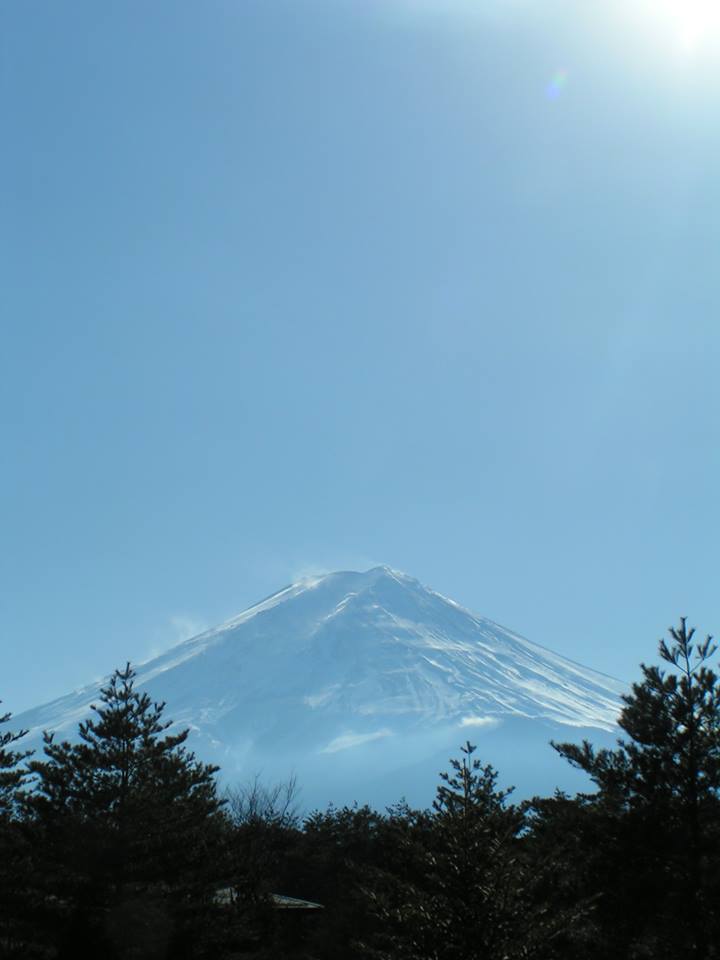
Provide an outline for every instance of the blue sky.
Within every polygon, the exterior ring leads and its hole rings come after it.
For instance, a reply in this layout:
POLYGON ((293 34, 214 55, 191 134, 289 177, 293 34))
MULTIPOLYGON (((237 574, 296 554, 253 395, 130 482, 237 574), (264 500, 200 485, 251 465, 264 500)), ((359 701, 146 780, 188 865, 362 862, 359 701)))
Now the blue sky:
POLYGON ((718 629, 718 429, 720 154, 720 29, 697 14, 692 42, 674 4, 443 0, 172 0, 105 2, 9 3, 0 7, 0 315, 3 319, 0 358, 0 623, 3 645, 0 697, 13 712, 36 704, 229 616, 304 572, 390 564, 538 642, 624 679, 632 679, 668 625, 685 613, 705 631, 718 629))

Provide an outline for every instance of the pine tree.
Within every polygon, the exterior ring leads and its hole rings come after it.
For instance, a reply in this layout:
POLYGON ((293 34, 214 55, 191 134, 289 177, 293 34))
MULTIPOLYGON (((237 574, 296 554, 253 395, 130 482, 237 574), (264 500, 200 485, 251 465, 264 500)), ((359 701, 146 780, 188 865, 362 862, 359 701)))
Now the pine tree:
POLYGON ((523 836, 523 851, 534 878, 532 894, 534 903, 547 905, 553 918, 565 917, 564 922, 556 927, 557 935, 552 940, 553 950, 564 960, 605 960, 609 957, 620 958, 623 954, 620 945, 623 941, 614 924, 602 924, 601 904, 614 894, 618 887, 617 860, 607 852, 616 846, 616 832, 612 819, 586 796, 571 797, 557 790, 551 798, 536 797, 525 803, 526 831, 523 836))
POLYGON ((476 748, 468 742, 462 748, 462 758, 451 761, 451 771, 441 775, 432 813, 413 813, 397 826, 401 838, 391 867, 368 878, 366 890, 378 923, 366 954, 387 960, 502 960, 550 956, 549 942, 569 919, 561 910, 553 916, 545 903, 533 896, 537 876, 523 855, 520 835, 525 823, 520 809, 506 803, 511 791, 497 789, 497 771, 473 757, 476 748))
MULTIPOLYGON (((18 751, 13 747, 27 732, 6 730, 0 734, 0 905, 0 957, 28 955, 29 945, 26 938, 27 900, 27 850, 18 819, 18 800, 24 777, 24 771, 20 765, 29 755, 29 751, 18 751)), ((12 718, 10 713, 0 716, 0 725, 6 724, 12 718)))
POLYGON ((497 790, 498 772, 490 765, 483 765, 473 755, 476 749, 468 740, 461 748, 462 758, 450 760, 451 771, 439 774, 442 782, 438 787, 434 803, 438 869, 435 881, 436 888, 447 904, 452 904, 448 919, 452 918, 446 935, 456 942, 455 956, 470 957, 470 951, 482 943, 482 951, 489 957, 502 956, 512 932, 507 926, 515 921, 505 908, 508 893, 512 897, 517 859, 513 847, 521 822, 518 810, 505 806, 512 789, 497 790))
POLYGON ((628 737, 619 739, 615 750, 595 750, 586 740, 582 745, 554 744, 555 748, 575 766, 587 772, 598 787, 596 804, 615 826, 609 827, 606 856, 615 856, 618 876, 615 890, 609 889, 605 898, 608 922, 625 930, 628 951, 650 949, 655 956, 704 958, 718 956, 720 931, 716 917, 720 841, 720 680, 707 663, 717 650, 710 637, 697 644, 683 617, 678 627, 670 629, 671 642, 659 641, 659 656, 667 667, 641 665, 643 678, 625 698, 618 724, 628 737))
POLYGON ((198 904, 211 902, 214 887, 207 871, 217 859, 213 845, 218 839, 220 801, 217 796, 214 775, 217 768, 200 763, 184 746, 189 731, 169 732, 170 722, 163 719, 165 705, 136 690, 134 670, 129 666, 115 672, 100 694, 101 704, 92 706, 95 716, 79 725, 79 743, 55 742, 53 734, 45 734, 45 759, 29 762, 35 790, 25 801, 41 856, 46 903, 54 906, 53 916, 47 918, 57 940, 65 939, 67 955, 77 956, 79 936, 89 952, 103 950, 107 956, 159 956, 191 917, 198 904))
MULTIPOLYGON (((17 795, 24 778, 24 772, 20 766, 21 762, 29 755, 29 751, 22 752, 14 749, 13 745, 23 738, 28 731, 24 730, 16 732, 7 730, 0 733, 0 820, 13 816, 16 810, 17 795)), ((0 727, 11 720, 11 713, 0 715, 0 727)))

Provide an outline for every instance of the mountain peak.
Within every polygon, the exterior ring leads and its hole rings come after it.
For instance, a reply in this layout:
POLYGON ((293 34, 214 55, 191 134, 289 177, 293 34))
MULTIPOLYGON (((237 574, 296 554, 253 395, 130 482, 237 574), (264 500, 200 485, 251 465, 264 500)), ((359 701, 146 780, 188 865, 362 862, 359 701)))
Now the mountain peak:
MULTIPOLYGON (((191 729, 193 750, 224 768, 251 774, 266 766, 268 755, 292 769, 317 770, 325 778, 327 755, 384 756, 395 761, 443 742, 453 749, 473 729, 473 735, 514 729, 518 723, 553 727, 559 739, 566 739, 568 728, 614 731, 624 685, 570 661, 460 606, 398 570, 382 565, 362 572, 343 571, 301 579, 264 599, 224 623, 182 643, 137 668, 137 684, 168 704, 168 717, 191 729)), ((15 719, 38 741, 43 728, 71 735, 97 695, 100 684, 93 685, 15 719)))
POLYGON ((382 576, 407 580, 413 579, 403 572, 386 565, 379 565, 364 572, 367 575, 371 575, 382 576))
POLYGON ((335 571, 317 575, 309 575, 298 578, 294 585, 316 586, 325 581, 337 580, 343 578, 369 584, 373 583, 380 579, 391 579, 403 582, 414 583, 419 583, 403 572, 384 564, 375 566, 364 571, 348 570, 335 571))

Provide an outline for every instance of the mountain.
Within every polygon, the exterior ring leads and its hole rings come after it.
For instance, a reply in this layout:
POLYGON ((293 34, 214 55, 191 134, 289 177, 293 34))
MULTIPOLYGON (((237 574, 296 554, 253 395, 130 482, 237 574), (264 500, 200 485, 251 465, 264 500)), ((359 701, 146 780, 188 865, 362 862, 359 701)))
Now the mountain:
MULTIPOLYGON (((220 764, 224 780, 237 783, 256 775, 275 781, 296 772, 308 806, 357 801, 385 805, 405 796, 414 803, 429 804, 439 772, 467 738, 479 745, 478 755, 498 766, 503 782, 515 781, 522 796, 559 786, 572 790, 582 785, 581 776, 556 757, 547 741, 589 739, 604 744, 612 738, 625 684, 562 657, 472 612, 398 571, 381 566, 365 572, 341 572, 294 583, 219 626, 186 641, 137 667, 137 684, 167 703, 166 716, 191 729, 190 745, 201 758, 220 764)), ((54 730, 60 738, 72 738, 103 683, 96 683, 16 717, 14 722, 28 728, 31 745, 40 745, 42 729, 54 730)))

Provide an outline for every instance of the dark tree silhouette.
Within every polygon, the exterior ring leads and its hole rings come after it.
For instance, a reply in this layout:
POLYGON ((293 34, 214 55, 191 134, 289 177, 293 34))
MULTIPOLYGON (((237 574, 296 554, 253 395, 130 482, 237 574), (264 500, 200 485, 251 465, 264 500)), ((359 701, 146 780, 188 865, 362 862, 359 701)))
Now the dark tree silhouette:
POLYGON ((540 871, 524 857, 520 835, 525 822, 520 809, 506 803, 511 791, 497 789, 497 771, 474 758, 475 747, 468 742, 462 748, 462 757, 451 761, 451 772, 442 774, 432 813, 401 812, 396 825, 401 835, 391 867, 369 874, 366 889, 377 923, 365 945, 367 954, 385 960, 397 958, 443 960, 505 960, 550 956, 549 944, 570 919, 566 911, 552 911, 533 894, 540 871))
POLYGON ((187 945, 189 927, 198 908, 211 903, 216 886, 213 872, 216 865, 220 807, 214 777, 217 768, 200 763, 184 746, 189 731, 169 732, 170 722, 163 720, 164 703, 153 703, 148 695, 135 689, 135 674, 130 665, 115 672, 100 694, 100 705, 93 705, 95 717, 79 725, 79 743, 55 742, 52 735, 45 734, 45 759, 28 763, 35 789, 25 802, 33 826, 50 930, 69 957, 102 949, 106 956, 161 956, 183 931, 187 945))
POLYGON ((716 957, 719 931, 716 906, 720 892, 718 884, 718 807, 720 787, 720 682, 708 663, 717 649, 710 636, 697 644, 683 617, 678 627, 670 629, 670 643, 660 640, 659 655, 666 667, 640 665, 644 676, 625 697, 619 725, 628 737, 619 739, 615 750, 595 750, 586 740, 582 745, 554 744, 557 751, 574 765, 587 772, 599 789, 594 803, 606 819, 607 855, 616 859, 616 885, 605 891, 604 899, 618 929, 623 929, 628 951, 647 949, 656 957, 716 957))
MULTIPOLYGON (((29 751, 18 751, 15 746, 27 732, 5 730, 0 733, 0 957, 21 956, 27 944, 27 929, 29 918, 27 884, 28 862, 28 851, 18 819, 19 794, 25 775, 21 764, 29 755, 29 751)), ((7 724, 11 718, 11 714, 0 715, 0 726, 7 724)))
MULTIPOLYGON (((17 808, 17 795, 25 776, 25 772, 19 764, 30 755, 31 751, 18 751, 14 749, 14 745, 24 737, 27 731, 23 730, 14 732, 9 730, 0 733, 0 818, 8 818, 15 815, 17 808)), ((10 712, 0 716, 0 726, 7 724, 11 718, 10 712)))

